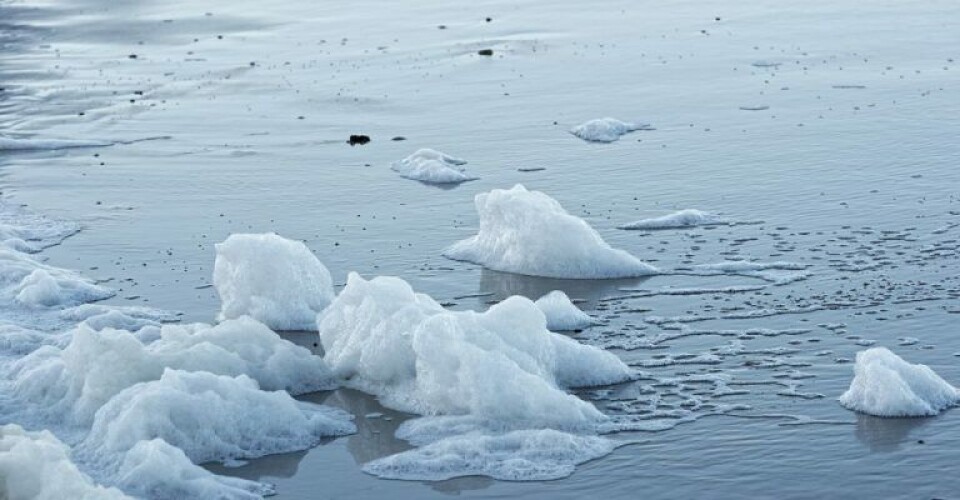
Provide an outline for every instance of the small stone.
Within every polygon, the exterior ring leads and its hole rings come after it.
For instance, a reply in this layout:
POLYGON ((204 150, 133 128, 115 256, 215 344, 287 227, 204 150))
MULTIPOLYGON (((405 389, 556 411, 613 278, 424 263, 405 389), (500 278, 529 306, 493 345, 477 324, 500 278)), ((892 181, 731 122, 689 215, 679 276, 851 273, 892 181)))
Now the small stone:
POLYGON ((351 146, 358 145, 363 145, 369 143, 371 139, 369 136, 360 134, 352 134, 349 138, 348 142, 351 146))
POLYGON ((478 54, 482 56, 492 56, 493 54, 493 50, 491 49, 482 49, 478 51, 478 54))

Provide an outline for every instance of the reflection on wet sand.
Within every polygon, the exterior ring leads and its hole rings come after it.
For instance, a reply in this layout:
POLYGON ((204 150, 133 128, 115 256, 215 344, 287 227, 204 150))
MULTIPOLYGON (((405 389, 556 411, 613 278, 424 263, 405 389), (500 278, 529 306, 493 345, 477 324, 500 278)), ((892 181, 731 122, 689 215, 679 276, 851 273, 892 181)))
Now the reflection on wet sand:
POLYGON ((296 452, 272 455, 253 460, 239 467, 227 467, 219 463, 212 463, 204 465, 206 469, 216 474, 243 478, 251 480, 260 481, 270 478, 293 478, 297 473, 302 461, 310 451, 304 450, 296 452))
MULTIPOLYGON (((409 443, 396 437, 396 431, 403 422, 417 416, 385 408, 374 397, 362 392, 350 389, 340 389, 333 391, 316 392, 298 397, 301 401, 338 407, 354 415, 357 433, 340 439, 346 439, 346 447, 356 463, 361 466, 373 460, 409 450, 413 448, 409 443)), ((272 479, 295 477, 301 464, 313 450, 305 450, 300 452, 272 455, 253 460, 239 467, 227 467, 219 463, 207 464, 205 468, 218 474, 268 482, 272 479)), ((437 482, 424 482, 440 493, 457 495, 464 491, 484 489, 496 483, 489 477, 470 476, 437 482)), ((323 446, 335 440, 329 438, 318 446, 323 446)))
POLYGON ((448 480, 430 483, 424 483, 430 485, 434 491, 445 494, 452 495, 458 495, 465 491, 473 491, 485 489, 495 484, 495 480, 489 477, 483 476, 468 476, 448 480))
POLYGON ((413 416, 383 407, 374 397, 359 391, 348 389, 339 389, 327 400, 326 404, 341 408, 353 414, 358 429, 357 433, 347 437, 347 448, 358 465, 362 465, 370 461, 413 448, 408 443, 395 437, 396 430, 402 423, 413 416))
POLYGON ((855 433, 856 438, 873 452, 893 452, 899 450, 902 444, 908 441, 910 432, 924 426, 932 420, 928 418, 884 418, 861 414, 857 414, 855 433))
POLYGON ((481 273, 479 289, 480 294, 492 294, 485 297, 489 301, 499 301, 513 295, 520 295, 534 300, 554 290, 562 290, 583 309, 588 310, 595 308, 599 299, 609 296, 620 294, 620 288, 637 288, 652 277, 645 277, 621 279, 593 280, 577 280, 546 278, 506 273, 484 269, 481 273))

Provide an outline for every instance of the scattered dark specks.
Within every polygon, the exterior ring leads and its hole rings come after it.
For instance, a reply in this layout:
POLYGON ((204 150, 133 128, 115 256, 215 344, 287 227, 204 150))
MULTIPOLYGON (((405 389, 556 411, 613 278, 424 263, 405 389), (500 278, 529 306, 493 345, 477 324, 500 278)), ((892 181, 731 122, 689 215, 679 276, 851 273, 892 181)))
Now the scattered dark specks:
POLYGON ((491 49, 482 49, 478 51, 478 54, 482 56, 492 56, 493 54, 493 50, 491 49))
POLYGON ((371 139, 369 136, 360 134, 352 134, 347 142, 352 146, 359 145, 363 145, 369 143, 371 139))

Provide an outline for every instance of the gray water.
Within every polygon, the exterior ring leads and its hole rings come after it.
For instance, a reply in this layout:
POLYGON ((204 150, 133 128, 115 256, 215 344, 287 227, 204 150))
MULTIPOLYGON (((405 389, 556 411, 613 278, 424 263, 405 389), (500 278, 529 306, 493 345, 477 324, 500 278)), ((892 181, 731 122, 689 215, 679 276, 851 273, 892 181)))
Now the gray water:
MULTIPOLYGON (((44 253, 54 265, 76 268, 121 290, 114 302, 182 311, 184 321, 212 321, 220 304, 210 283, 215 244, 234 232, 272 231, 307 243, 341 283, 348 271, 399 276, 453 308, 476 309, 515 293, 533 297, 562 288, 607 324, 574 335, 583 342, 608 347, 649 377, 611 390, 581 393, 609 413, 644 414, 686 408, 694 418, 669 430, 622 435, 642 442, 580 467, 572 477, 554 482, 509 483, 474 477, 435 483, 385 481, 363 474, 358 465, 409 448, 392 433, 407 416, 383 409, 369 396, 345 390, 307 396, 357 414, 358 433, 300 453, 269 457, 218 472, 276 482, 280 498, 579 497, 822 497, 951 498, 960 485, 951 470, 960 457, 960 425, 955 410, 928 419, 882 419, 849 413, 835 401, 851 381, 853 356, 868 345, 887 346, 909 361, 928 364, 948 381, 960 382, 960 277, 960 148, 955 140, 960 132, 960 5, 955 2, 566 2, 311 2, 54 0, 0 3, 0 123, 5 134, 115 142, 111 147, 0 154, 2 192, 40 212, 84 223, 84 231, 44 253), (474 194, 519 183, 547 193, 595 227, 607 241, 667 271, 738 258, 806 264, 809 278, 780 285, 752 277, 667 275, 645 279, 604 282, 548 280, 491 272, 440 257, 443 247, 475 232, 474 194), (465 158, 479 180, 444 190, 400 178, 388 165, 424 146, 465 158), (751 224, 650 232, 619 231, 617 225, 683 208, 698 208, 751 224), (656 130, 635 132, 612 144, 588 144, 566 133, 575 124, 605 116, 650 123, 656 130), (695 380, 704 373, 730 376, 725 390, 695 380), (704 289, 763 284, 763 289, 728 294, 704 289), (368 134, 372 142, 351 148, 345 139, 353 133, 368 134), (700 289, 694 296, 658 293, 677 287, 700 289), (386 412, 390 420, 362 418, 373 411, 386 412)), ((294 340, 311 347, 313 336, 299 333, 294 340)))

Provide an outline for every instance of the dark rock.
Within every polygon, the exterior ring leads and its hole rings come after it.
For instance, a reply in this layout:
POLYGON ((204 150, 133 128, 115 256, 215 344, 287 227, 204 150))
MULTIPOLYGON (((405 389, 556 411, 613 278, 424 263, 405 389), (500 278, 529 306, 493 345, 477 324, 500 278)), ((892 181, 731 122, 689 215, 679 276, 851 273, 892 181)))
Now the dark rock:
POLYGON ((358 145, 362 145, 367 144, 371 140, 369 136, 360 134, 352 134, 349 138, 348 142, 351 146, 358 145))
POLYGON ((396 136, 391 139, 393 141, 402 141, 406 140, 406 137, 402 136, 396 136))
POLYGON ((482 56, 492 56, 493 54, 493 50, 491 49, 482 49, 478 51, 478 54, 482 56))

